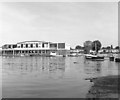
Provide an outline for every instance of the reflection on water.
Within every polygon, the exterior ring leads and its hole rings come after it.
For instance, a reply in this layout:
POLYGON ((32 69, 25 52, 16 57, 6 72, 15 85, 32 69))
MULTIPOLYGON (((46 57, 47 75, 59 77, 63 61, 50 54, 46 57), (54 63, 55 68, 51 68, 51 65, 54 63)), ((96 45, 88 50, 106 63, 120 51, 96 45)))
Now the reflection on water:
POLYGON ((100 61, 90 61, 88 60, 84 62, 84 69, 86 74, 97 76, 100 76, 101 72, 102 62, 100 61))
POLYGON ((83 56, 79 57, 31 57, 10 57, 2 58, 1 56, 0 60, 2 61, 2 89, 3 97, 30 97, 38 98, 43 97, 50 97, 55 98, 53 97, 74 98, 85 98, 90 88, 91 84, 90 82, 85 80, 85 78, 92 77, 96 77, 109 75, 118 74, 118 66, 115 62, 111 62, 107 60, 100 62, 85 60, 83 56))

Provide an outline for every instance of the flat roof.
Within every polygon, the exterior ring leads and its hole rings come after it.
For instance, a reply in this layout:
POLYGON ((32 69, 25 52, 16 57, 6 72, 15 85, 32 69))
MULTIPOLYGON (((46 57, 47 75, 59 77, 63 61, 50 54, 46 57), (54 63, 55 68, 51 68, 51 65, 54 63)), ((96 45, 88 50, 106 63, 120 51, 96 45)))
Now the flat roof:
POLYGON ((40 42, 49 43, 45 41, 40 41, 34 40, 32 41, 26 41, 16 43, 19 44, 27 42, 40 42))

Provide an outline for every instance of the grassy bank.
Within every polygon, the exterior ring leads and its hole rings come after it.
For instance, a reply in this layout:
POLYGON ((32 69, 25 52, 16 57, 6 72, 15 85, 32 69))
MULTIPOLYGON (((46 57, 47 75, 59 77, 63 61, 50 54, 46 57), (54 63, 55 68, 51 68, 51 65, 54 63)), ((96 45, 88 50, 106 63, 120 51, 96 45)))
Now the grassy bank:
POLYGON ((120 95, 120 90, 119 92, 120 86, 118 85, 120 82, 120 74, 119 76, 115 75, 116 76, 107 76, 103 77, 95 78, 90 79, 91 82, 93 82, 93 84, 88 92, 87 97, 88 98, 118 98, 118 95, 120 95))

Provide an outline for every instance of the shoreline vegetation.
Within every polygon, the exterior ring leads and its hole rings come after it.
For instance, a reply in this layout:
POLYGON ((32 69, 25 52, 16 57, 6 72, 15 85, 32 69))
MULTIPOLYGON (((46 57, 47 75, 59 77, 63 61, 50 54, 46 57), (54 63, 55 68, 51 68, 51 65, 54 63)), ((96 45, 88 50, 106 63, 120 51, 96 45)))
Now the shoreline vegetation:
POLYGON ((87 94, 86 98, 89 98, 87 99, 92 98, 116 98, 117 99, 118 98, 120 94, 120 89, 119 91, 120 87, 119 85, 120 81, 120 75, 112 75, 108 76, 104 76, 95 78, 87 78, 84 80, 91 80, 89 81, 93 83, 87 94))

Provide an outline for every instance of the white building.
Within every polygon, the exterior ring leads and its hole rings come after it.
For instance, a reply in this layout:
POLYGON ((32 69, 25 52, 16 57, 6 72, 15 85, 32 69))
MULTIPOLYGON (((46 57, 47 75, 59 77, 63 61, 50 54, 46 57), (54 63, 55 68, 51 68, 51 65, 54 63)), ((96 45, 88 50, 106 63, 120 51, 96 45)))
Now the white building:
POLYGON ((5 55, 11 55, 9 54, 14 55, 22 55, 20 54, 27 55, 47 55, 45 56, 50 55, 51 52, 56 52, 58 54, 66 55, 67 53, 70 49, 70 45, 66 45, 65 43, 55 43, 51 42, 39 41, 22 41, 24 42, 19 42, 16 44, 7 44, 2 46, 2 54, 5 55))

